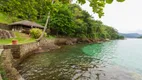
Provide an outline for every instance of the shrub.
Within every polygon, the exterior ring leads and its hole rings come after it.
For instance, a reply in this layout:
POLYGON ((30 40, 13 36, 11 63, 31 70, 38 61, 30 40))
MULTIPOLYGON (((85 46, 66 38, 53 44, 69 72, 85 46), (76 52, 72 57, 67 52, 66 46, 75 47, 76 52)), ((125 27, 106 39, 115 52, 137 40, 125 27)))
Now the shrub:
MULTIPOLYGON (((42 30, 37 28, 32 28, 30 31, 30 33, 31 37, 36 39, 40 37, 42 33, 42 30)), ((45 34, 44 32, 44 36, 47 36, 46 32, 45 34)))

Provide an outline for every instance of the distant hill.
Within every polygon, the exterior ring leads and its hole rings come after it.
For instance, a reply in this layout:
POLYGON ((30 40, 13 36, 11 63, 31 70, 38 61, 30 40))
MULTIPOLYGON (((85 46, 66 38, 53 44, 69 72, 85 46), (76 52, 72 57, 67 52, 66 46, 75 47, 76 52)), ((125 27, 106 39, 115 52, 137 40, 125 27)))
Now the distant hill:
POLYGON ((125 37, 126 38, 137 38, 142 36, 142 34, 136 33, 118 33, 121 35, 125 37))

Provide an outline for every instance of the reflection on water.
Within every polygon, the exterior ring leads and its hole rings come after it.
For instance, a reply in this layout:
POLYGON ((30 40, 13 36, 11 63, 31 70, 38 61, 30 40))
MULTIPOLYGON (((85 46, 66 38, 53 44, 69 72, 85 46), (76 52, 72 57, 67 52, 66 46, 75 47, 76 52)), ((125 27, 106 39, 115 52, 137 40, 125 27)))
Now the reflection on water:
MULTIPOLYGON (((19 65, 19 71, 26 80, 142 80, 141 74, 138 73, 125 68, 129 68, 129 66, 122 65, 125 64, 130 60, 126 60, 128 59, 127 57, 125 61, 124 55, 123 56, 125 49, 121 46, 129 44, 129 46, 127 46, 128 49, 130 45, 128 42, 132 42, 129 40, 125 40, 123 41, 114 41, 106 42, 102 44, 89 44, 91 45, 84 44, 69 46, 65 46, 62 48, 58 50, 53 51, 39 54, 32 56, 19 65), (121 60, 124 60, 124 63, 123 62, 121 66, 121 60)), ((126 54, 129 55, 129 53, 124 54, 126 55, 126 54)))

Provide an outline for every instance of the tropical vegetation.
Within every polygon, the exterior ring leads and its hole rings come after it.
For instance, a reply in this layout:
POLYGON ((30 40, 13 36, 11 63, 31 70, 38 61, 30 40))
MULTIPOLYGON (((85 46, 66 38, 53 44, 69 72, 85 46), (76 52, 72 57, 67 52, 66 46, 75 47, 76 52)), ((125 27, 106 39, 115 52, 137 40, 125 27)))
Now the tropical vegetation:
MULTIPOLYGON (((40 37, 42 33, 42 30, 38 28, 32 28, 30 31, 30 35, 31 37, 36 39, 40 37)), ((45 32, 44 34, 45 38, 47 35, 45 32)))
MULTIPOLYGON (((78 5, 76 4, 72 4, 71 5, 70 0, 65 1, 63 0, 40 0, 11 0, 7 1, 5 0, 1 0, 0 5, 0 12, 3 14, 5 14, 11 17, 14 17, 19 18, 14 20, 26 19, 30 20, 35 21, 43 25, 48 21, 49 21, 49 24, 46 24, 45 27, 50 31, 48 34, 59 36, 64 36, 75 37, 86 38, 105 39, 117 39, 121 37, 118 34, 117 30, 110 26, 103 24, 103 22, 96 20, 86 11, 81 9, 82 8, 78 5), (49 19, 50 18, 50 20, 47 20, 47 14, 49 19), (50 14, 50 17, 49 16, 50 14)), ((93 9, 93 12, 98 13, 99 18, 100 17, 104 15, 103 11, 103 7, 104 9, 106 3, 112 3, 113 0, 89 0, 90 4, 90 5, 93 9)), ((83 4, 87 1, 85 0, 77 0, 78 3, 83 4)), ((125 1, 123 0, 116 0, 119 2, 125 1)))

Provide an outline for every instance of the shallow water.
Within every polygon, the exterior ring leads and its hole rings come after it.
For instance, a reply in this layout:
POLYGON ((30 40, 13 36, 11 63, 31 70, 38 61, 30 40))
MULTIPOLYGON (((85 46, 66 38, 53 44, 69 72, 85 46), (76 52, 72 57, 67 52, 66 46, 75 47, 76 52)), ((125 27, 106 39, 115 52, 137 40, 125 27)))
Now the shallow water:
POLYGON ((60 49, 48 52, 37 54, 34 55, 25 60, 22 64, 20 64, 18 68, 20 73, 27 80, 142 80, 142 62, 141 64, 142 58, 142 40, 138 39, 128 39, 126 40, 117 40, 101 43, 103 44, 82 44, 70 46, 64 46, 60 49))

